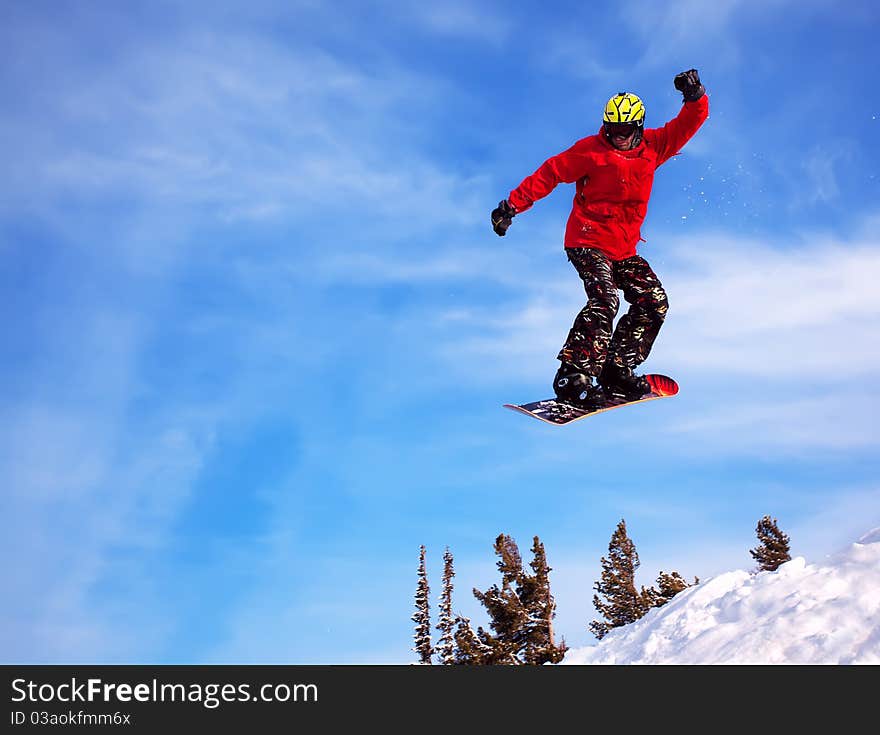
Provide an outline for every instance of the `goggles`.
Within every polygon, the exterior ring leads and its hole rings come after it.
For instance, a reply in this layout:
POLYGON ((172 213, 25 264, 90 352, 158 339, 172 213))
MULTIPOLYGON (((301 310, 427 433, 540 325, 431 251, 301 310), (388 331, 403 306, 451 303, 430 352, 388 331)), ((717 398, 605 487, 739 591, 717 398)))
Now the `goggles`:
POLYGON ((611 136, 627 136, 634 132, 638 126, 635 122, 623 123, 615 123, 605 122, 604 127, 607 134, 611 136))

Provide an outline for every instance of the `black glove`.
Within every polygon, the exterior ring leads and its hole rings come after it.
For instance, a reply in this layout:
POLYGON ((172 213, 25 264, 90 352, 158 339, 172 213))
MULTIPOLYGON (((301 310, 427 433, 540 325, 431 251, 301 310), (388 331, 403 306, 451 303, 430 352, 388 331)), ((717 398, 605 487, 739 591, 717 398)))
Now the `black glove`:
POLYGON ((700 80, 698 73, 696 69, 691 69, 675 76, 674 81, 674 85, 676 89, 682 92, 684 101, 695 101, 702 97, 705 93, 705 89, 700 80))
POLYGON ((494 232, 500 236, 505 236, 507 230, 511 224, 516 212, 515 208, 505 199, 500 202, 498 207, 493 210, 491 214, 491 221, 494 232))

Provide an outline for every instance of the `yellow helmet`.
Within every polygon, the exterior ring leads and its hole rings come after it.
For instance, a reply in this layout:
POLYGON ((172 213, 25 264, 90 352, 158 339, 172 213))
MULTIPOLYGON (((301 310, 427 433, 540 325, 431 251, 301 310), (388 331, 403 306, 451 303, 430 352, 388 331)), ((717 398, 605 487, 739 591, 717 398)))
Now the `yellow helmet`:
POLYGON ((603 123, 634 123, 639 127, 643 127, 645 118, 645 107, 640 98, 634 94, 622 92, 609 99, 604 110, 603 123))

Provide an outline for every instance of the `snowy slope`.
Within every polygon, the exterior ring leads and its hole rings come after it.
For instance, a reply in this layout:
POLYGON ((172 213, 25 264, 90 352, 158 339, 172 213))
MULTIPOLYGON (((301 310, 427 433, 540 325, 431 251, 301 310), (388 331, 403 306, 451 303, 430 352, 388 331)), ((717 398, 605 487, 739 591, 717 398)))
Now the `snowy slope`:
POLYGON ((640 620, 611 632, 597 645, 568 651, 563 664, 880 664, 880 527, 821 564, 808 564, 798 556, 775 571, 752 574, 742 570, 722 574, 681 593, 665 606, 653 610, 640 620))

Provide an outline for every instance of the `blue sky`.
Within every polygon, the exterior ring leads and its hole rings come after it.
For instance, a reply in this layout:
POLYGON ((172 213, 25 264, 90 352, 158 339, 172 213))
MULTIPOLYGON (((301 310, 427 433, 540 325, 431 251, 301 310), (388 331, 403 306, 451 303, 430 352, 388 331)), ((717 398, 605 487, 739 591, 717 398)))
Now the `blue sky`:
POLYGON ((245 663, 409 662, 418 547, 426 544, 433 597, 439 595, 443 548, 450 546, 457 565, 455 609, 486 624, 470 590, 496 583, 492 542, 499 532, 516 537, 525 556, 536 533, 546 545, 558 607, 557 628, 572 646, 591 642, 592 586, 616 523, 624 517, 641 557, 640 583, 650 584, 660 569, 701 577, 750 566, 756 521, 770 513, 792 537, 792 552, 816 560, 880 523, 876 367, 880 344, 880 263, 874 3, 815 2, 549 3, 538 10, 500 2, 288 2, 60 2, 6 3, 1 31, 0 297, 2 301, 0 455, 4 605, 0 649, 6 662, 245 663), (679 378, 680 396, 555 429, 500 408, 548 395, 559 347, 584 297, 561 248, 572 191, 563 186, 516 220, 504 240, 488 228, 489 210, 544 159, 597 130, 606 98, 625 89, 645 99, 649 126, 661 125, 680 109, 673 75, 697 67, 711 97, 711 118, 682 154, 658 171, 641 249, 668 288, 671 312, 645 368, 679 378))

